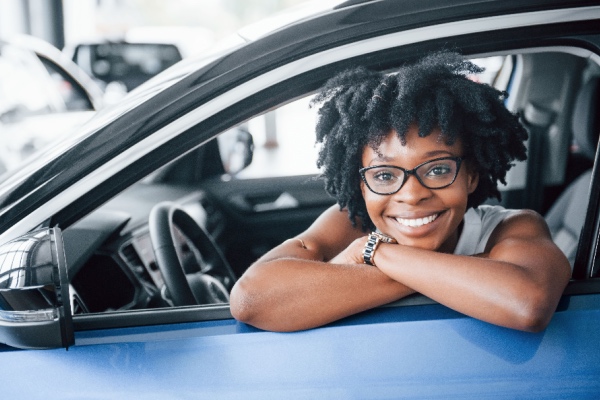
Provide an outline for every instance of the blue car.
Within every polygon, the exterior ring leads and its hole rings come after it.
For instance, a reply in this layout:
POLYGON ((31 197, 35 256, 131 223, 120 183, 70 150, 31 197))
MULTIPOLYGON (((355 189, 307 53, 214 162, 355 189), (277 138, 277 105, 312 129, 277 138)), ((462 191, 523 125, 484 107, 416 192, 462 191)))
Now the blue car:
POLYGON ((600 398, 600 290, 598 245, 600 190, 597 149, 600 126, 600 6, 597 1, 551 0, 491 1, 474 0, 444 1, 350 0, 312 3, 244 29, 232 41, 199 58, 182 61, 130 92, 120 103, 101 110, 77 132, 46 148, 0 179, 0 365, 2 398, 212 398, 302 399, 325 398, 600 398), (548 327, 537 334, 511 330, 468 317, 419 294, 313 329, 291 333, 266 332, 232 319, 228 303, 231 287, 252 262, 273 247, 302 231, 333 202, 318 177, 314 132, 316 110, 309 107, 311 97, 326 80, 342 70, 359 64, 385 72, 440 48, 455 48, 487 70, 479 79, 509 93, 505 107, 520 114, 530 136, 527 145, 528 159, 515 165, 501 189, 504 207, 533 209, 545 216, 555 241, 572 264, 572 278, 548 327))

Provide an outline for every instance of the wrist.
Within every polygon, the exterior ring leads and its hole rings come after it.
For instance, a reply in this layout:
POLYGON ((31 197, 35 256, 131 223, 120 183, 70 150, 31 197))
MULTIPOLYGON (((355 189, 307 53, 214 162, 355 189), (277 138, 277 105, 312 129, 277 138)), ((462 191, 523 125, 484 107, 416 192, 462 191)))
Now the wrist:
POLYGON ((379 232, 376 231, 371 233, 367 236, 367 240, 364 246, 362 253, 364 263, 372 266, 376 266, 374 259, 376 251, 380 244, 381 243, 397 243, 396 240, 390 237, 379 232))

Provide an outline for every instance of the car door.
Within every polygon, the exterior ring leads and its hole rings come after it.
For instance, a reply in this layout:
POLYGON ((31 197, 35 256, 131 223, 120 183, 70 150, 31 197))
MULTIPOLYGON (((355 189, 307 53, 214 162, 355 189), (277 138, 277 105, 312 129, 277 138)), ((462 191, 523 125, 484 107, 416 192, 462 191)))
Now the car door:
MULTIPOLYGON (((599 392, 600 347, 594 338, 600 327, 600 288, 598 282, 599 174, 592 174, 592 191, 573 277, 551 323, 543 332, 525 333, 475 320, 418 295, 332 323, 321 328, 291 333, 266 332, 232 320, 227 304, 150 309, 114 310, 73 316, 74 344, 67 349, 23 350, 1 347, 3 394, 9 397, 104 397, 315 398, 441 398, 524 397, 595 398, 599 392)), ((382 38, 357 39, 358 46, 347 46, 346 35, 340 49, 322 54, 265 71, 250 85, 225 90, 220 86, 212 94, 218 101, 196 108, 184 86, 200 77, 191 75, 187 81, 165 90, 103 129, 89 134, 92 149, 114 154, 98 156, 87 146, 84 159, 57 174, 61 163, 51 163, 53 178, 35 192, 37 201, 49 203, 29 214, 34 205, 19 210, 22 219, 4 237, 44 224, 64 226, 66 231, 74 222, 144 176, 203 144, 207 145, 213 136, 271 108, 316 89, 332 73, 357 62, 387 70, 429 50, 432 45, 445 46, 450 28, 468 55, 478 56, 515 51, 546 51, 546 45, 569 45, 567 50, 597 63, 598 38, 588 34, 597 30, 598 7, 583 10, 569 10, 567 21, 554 14, 507 15, 475 21, 476 30, 463 22, 432 27, 440 36, 436 40, 411 23, 406 32, 382 33, 382 38), (96 144, 108 130, 111 134, 110 150, 96 144), (136 116, 158 110, 168 115, 155 119, 136 116), (530 17, 538 24, 525 23, 513 32, 514 21, 529 21, 530 17), (47 188, 65 188, 48 198, 47 188), (89 175, 87 160, 95 169, 89 175)), ((226 191, 223 181, 206 182, 204 187, 222 208, 239 192, 248 199, 252 180, 238 180, 236 190, 226 191)), ((396 2, 369 2, 365 9, 353 2, 343 17, 343 26, 372 14, 372 7, 386 5, 395 10, 396 2)), ((435 13, 429 8, 424 9, 428 22, 435 13)), ((110 283, 97 289, 108 293, 113 287, 110 283)), ((296 29, 313 33, 304 24, 295 25, 296 29)), ((63 158, 82 148, 75 146, 63 158)), ((444 5, 439 12, 449 18, 444 5)))

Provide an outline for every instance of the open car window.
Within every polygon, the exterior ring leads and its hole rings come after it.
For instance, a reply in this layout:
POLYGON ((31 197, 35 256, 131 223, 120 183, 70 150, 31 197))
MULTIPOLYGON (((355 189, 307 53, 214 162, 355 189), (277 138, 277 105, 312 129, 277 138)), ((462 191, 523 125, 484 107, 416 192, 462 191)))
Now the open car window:
MULTIPOLYGON (((70 262, 75 314, 173 307, 156 259, 150 234, 148 218, 153 206, 162 200, 177 203, 210 236, 237 277, 255 260, 271 248, 304 230, 333 200, 324 192, 322 180, 305 177, 317 173, 316 162, 318 148, 313 141, 317 108, 308 106, 315 92, 311 92, 228 129, 217 140, 210 141, 169 164, 180 174, 166 174, 159 180, 147 178, 138 182, 65 231, 67 258, 70 262), (241 130, 252 135, 253 156, 249 165, 234 174, 227 173, 226 161, 235 145, 241 130), (86 240, 85 254, 70 254, 81 242, 83 230, 95 240, 86 240), (197 179, 183 179, 179 175, 203 171, 197 179)), ((509 93, 507 106, 521 115, 533 139, 528 144, 528 160, 513 170, 502 189, 502 205, 514 208, 532 208, 546 216, 556 241, 574 263, 580 230, 583 228, 585 212, 580 213, 579 220, 563 218, 567 210, 559 198, 582 176, 590 171, 595 148, 589 149, 586 157, 578 141, 586 131, 575 136, 570 115, 562 115, 561 111, 579 107, 590 108, 590 103, 576 104, 587 83, 598 75, 595 63, 577 55, 559 51, 531 51, 493 57, 478 58, 476 62, 488 68, 488 73, 478 78, 509 93), (530 110, 532 102, 538 108, 552 113, 551 123, 540 128, 539 123, 547 120, 530 110), (548 88, 548 82, 562 82, 562 90, 548 88), (546 172, 549 167, 554 171, 550 178, 546 172), (533 171, 544 177, 540 182, 533 171), (542 144, 532 141, 540 138, 542 144)), ((203 255, 184 233, 175 237, 179 262, 189 271, 202 271, 203 255)), ((576 210, 587 210, 588 189, 578 196, 584 200, 576 210)))
MULTIPOLYGON (((318 174, 317 161, 319 146, 316 142, 314 133, 318 118, 318 105, 310 106, 314 95, 309 95, 290 102, 266 113, 253 118, 241 125, 237 129, 249 130, 253 138, 254 150, 252 162, 240 172, 236 174, 236 178, 241 179, 278 177, 302 175, 318 174)), ((507 90, 512 72, 513 65, 512 58, 507 56, 490 56, 471 60, 476 64, 485 69, 484 73, 471 76, 473 80, 493 86, 500 90, 507 90)), ((236 133, 236 128, 218 136, 222 160, 227 166, 227 160, 230 155, 236 133)))

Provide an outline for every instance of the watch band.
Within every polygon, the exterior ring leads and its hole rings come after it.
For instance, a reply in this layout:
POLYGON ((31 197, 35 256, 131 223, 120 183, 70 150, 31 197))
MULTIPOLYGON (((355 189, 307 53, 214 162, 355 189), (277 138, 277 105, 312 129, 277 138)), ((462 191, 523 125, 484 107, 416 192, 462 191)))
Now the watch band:
POLYGON ((364 263, 372 266, 376 266, 374 262, 374 255, 377 248, 380 242, 389 243, 398 243, 395 239, 375 230, 368 235, 368 239, 362 252, 363 258, 364 263))
POLYGON ((375 266, 373 259, 375 251, 380 241, 380 236, 374 233, 370 233, 362 253, 364 263, 373 266, 375 266))

